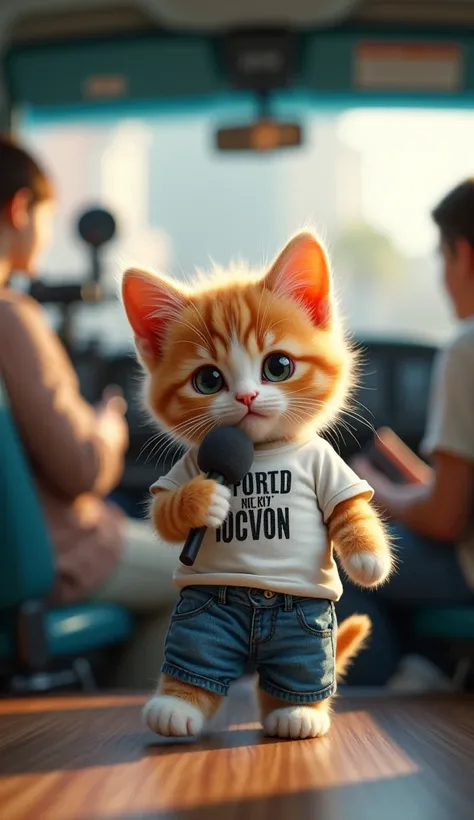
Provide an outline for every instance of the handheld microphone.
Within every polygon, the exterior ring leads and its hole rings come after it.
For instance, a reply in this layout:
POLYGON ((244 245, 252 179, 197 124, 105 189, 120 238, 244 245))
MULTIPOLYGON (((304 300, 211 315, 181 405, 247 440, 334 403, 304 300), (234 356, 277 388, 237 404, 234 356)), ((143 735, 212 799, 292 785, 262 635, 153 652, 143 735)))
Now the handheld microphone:
MULTIPOLYGON (((243 479, 251 467, 254 456, 254 446, 249 437, 239 428, 231 427, 217 427, 205 436, 198 450, 197 463, 201 472, 205 473, 207 478, 213 480, 222 485, 235 485, 243 479)), ((200 549, 207 527, 203 527, 191 529, 180 556, 181 563, 186 566, 192 566, 200 549)))

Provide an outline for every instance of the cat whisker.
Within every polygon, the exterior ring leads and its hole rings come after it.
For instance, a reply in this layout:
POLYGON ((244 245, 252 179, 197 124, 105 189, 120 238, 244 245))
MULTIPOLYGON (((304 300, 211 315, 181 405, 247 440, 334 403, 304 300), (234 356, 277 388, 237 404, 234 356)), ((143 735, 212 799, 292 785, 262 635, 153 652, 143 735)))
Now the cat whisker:
POLYGON ((155 463, 155 467, 161 459, 163 454, 170 446, 172 439, 168 439, 163 442, 158 443, 153 449, 147 458, 145 463, 151 462, 153 458, 155 463))
POLYGON ((166 447, 162 452, 157 455, 155 463, 155 468, 160 461, 166 462, 171 451, 176 450, 172 459, 172 466, 180 458, 185 448, 185 445, 171 438, 166 447))
POLYGON ((340 454, 339 436, 342 441, 345 445, 345 440, 340 429, 337 426, 335 430, 332 425, 328 425, 325 429, 325 433, 334 449, 340 454))
MULTIPOLYGON (((374 417, 374 413, 365 405, 357 399, 353 398, 351 401, 356 405, 360 407, 370 414, 373 418, 374 417)), ((349 408, 350 410, 350 405, 349 408)))
POLYGON ((191 345, 195 345, 196 344, 196 340, 184 339, 178 339, 172 344, 176 345, 181 344, 191 345))
POLYGON ((201 341, 205 349, 209 349, 209 342, 211 342, 211 346, 210 350, 212 350, 213 345, 211 340, 204 335, 195 325, 193 325, 181 318, 179 320, 180 324, 189 329, 196 334, 201 341))
POLYGON ((341 427, 349 433, 349 434, 354 440, 358 446, 359 447, 360 447, 360 443, 354 433, 353 430, 348 424, 341 420, 339 420, 339 428, 341 427))
POLYGON ((286 418, 291 421, 292 419, 297 423, 301 423, 306 420, 303 414, 299 412, 292 409, 287 409, 282 415, 283 418, 286 418))
MULTIPOLYGON (((148 464, 154 456, 157 450, 162 444, 166 443, 166 435, 162 435, 157 439, 149 443, 151 448, 145 459, 145 464, 148 464)), ((137 459, 141 457, 143 451, 141 451, 137 459)), ((146 448, 141 449, 147 449, 146 448)))
POLYGON ((277 320, 266 326, 266 333, 268 333, 274 330, 274 328, 283 323, 283 322, 287 322, 287 318, 282 318, 278 320, 277 320))
MULTIPOLYGON (((270 299, 268 299, 264 309, 263 314, 260 321, 259 328, 259 334, 261 337, 262 333, 262 329, 264 326, 266 317, 271 303, 270 299)), ((263 292, 265 293, 266 289, 264 288, 263 292)))
POLYGON ((318 404, 315 399, 308 400, 300 398, 290 398, 288 401, 288 406, 304 408, 307 408, 314 411, 320 409, 318 404))
POLYGON ((193 300, 190 304, 200 320, 208 337, 212 345, 213 341, 205 320, 201 312, 198 307, 193 300))
POLYGON ((292 397, 290 393, 290 399, 292 403, 303 403, 310 404, 314 406, 316 404, 320 404, 320 399, 316 396, 306 396, 302 395, 298 396, 298 395, 293 396, 292 397))
POLYGON ((196 422, 192 421, 188 422, 186 427, 184 424, 179 431, 174 431, 174 438, 171 438, 170 440, 161 452, 156 453, 157 462, 165 459, 165 457, 172 448, 177 444, 177 439, 181 447, 186 446, 186 439, 193 437, 203 428, 209 425, 209 420, 206 418, 196 422))
POLYGON ((210 414, 206 412, 202 415, 191 418, 186 423, 181 426, 178 432, 183 435, 188 435, 195 432, 207 423, 211 419, 210 414))
POLYGON ((156 457, 159 459, 162 453, 168 449, 174 442, 172 435, 166 432, 156 441, 152 449, 147 458, 145 463, 147 463, 156 457))
POLYGON ((138 454, 137 461, 141 456, 145 454, 146 449, 157 441, 163 434, 160 430, 158 432, 151 436, 142 446, 138 454))
POLYGON ((173 435, 180 425, 173 427, 168 430, 166 429, 161 429, 151 437, 142 447, 137 457, 137 462, 150 446, 152 448, 145 461, 145 464, 149 462, 153 457, 160 445, 164 445, 168 443, 168 439, 173 435))
POLYGON ((309 393, 308 398, 314 399, 313 394, 312 396, 312 391, 314 391, 314 387, 303 387, 297 390, 288 390, 287 395, 291 395, 289 396, 296 395, 302 393, 309 393))
POLYGON ((256 335, 257 339, 261 336, 260 315, 261 306, 264 295, 266 291, 265 287, 263 287, 260 294, 257 311, 256 326, 256 335))
POLYGON ((208 418, 208 413, 206 412, 203 417, 200 413, 195 413, 192 417, 187 419, 179 424, 169 428, 168 435, 173 435, 178 436, 181 434, 185 435, 188 431, 192 429, 195 424, 198 424, 208 418))
POLYGON ((341 410, 340 413, 342 415, 347 416, 360 424, 368 429, 371 433, 375 433, 375 428, 373 424, 366 419, 361 415, 353 411, 349 410, 341 410))

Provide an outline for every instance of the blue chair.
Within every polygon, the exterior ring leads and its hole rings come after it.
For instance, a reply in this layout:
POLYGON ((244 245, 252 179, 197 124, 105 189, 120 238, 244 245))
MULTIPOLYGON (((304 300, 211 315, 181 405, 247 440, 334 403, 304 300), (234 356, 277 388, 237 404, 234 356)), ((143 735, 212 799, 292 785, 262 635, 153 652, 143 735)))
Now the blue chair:
POLYGON ((124 608, 111 604, 87 602, 75 605, 48 608, 44 602, 53 585, 55 577, 54 557, 43 515, 25 455, 10 411, 6 390, 0 378, 0 674, 10 691, 16 693, 47 691, 63 686, 73 686, 85 689, 96 688, 89 659, 97 651, 121 642, 130 636, 133 626, 131 616, 124 608))

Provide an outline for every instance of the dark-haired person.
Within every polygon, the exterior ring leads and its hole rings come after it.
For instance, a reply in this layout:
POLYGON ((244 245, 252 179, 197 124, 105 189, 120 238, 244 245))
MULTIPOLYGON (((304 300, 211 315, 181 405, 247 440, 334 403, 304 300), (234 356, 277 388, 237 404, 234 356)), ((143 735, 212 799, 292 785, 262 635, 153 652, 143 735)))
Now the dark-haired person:
MULTIPOLYGON (((401 606, 474 604, 474 179, 467 179, 446 195, 433 211, 433 218, 439 230, 444 288, 459 322, 455 334, 449 343, 438 355, 434 370, 426 433, 422 445, 422 453, 432 461, 426 480, 396 486, 372 467, 363 456, 352 461, 356 471, 370 482, 379 503, 394 521, 393 528, 399 555, 399 568, 387 585, 378 591, 376 598, 401 606)), ((422 686, 422 679, 429 683, 436 671, 420 658, 408 659, 396 682, 422 686)))
POLYGON ((42 309, 33 299, 8 287, 10 275, 17 271, 34 278, 38 254, 49 241, 54 192, 49 178, 32 157, 8 138, 0 137, 0 375, 8 394, 14 418, 30 461, 56 555, 57 577, 51 600, 57 603, 66 603, 94 597, 121 603, 138 613, 149 613, 141 618, 136 636, 123 661, 119 674, 121 684, 141 687, 152 683, 160 664, 160 642, 166 632, 169 610, 176 596, 171 578, 178 556, 158 544, 145 522, 131 520, 105 498, 120 480, 128 441, 123 399, 113 391, 106 393, 99 407, 94 409, 81 397, 76 374, 62 345, 45 320, 42 309))

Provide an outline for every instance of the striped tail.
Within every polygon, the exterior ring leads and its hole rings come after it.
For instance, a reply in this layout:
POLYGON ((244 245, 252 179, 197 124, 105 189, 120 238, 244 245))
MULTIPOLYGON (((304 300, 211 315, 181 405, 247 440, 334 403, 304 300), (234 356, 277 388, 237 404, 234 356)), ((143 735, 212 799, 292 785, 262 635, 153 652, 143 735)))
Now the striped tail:
POLYGON ((340 680, 344 675, 351 662, 363 647, 371 632, 371 623, 370 618, 366 615, 353 615, 346 619, 338 626, 336 656, 336 669, 337 679, 340 680))

